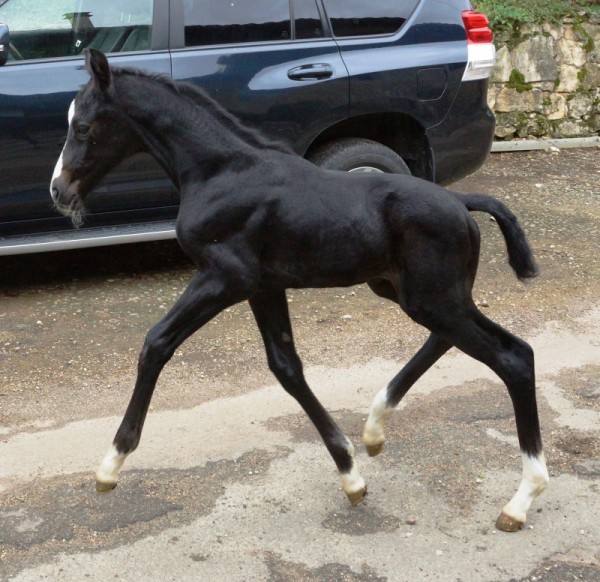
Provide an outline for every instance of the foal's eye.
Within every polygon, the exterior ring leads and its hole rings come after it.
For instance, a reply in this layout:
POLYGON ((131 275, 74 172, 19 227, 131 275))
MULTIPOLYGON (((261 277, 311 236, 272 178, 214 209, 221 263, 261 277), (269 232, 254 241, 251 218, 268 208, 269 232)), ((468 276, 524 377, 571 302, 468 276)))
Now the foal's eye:
POLYGON ((90 134, 90 126, 87 124, 78 124, 78 125, 74 127, 74 130, 76 138, 80 140, 84 141, 88 139, 90 134))

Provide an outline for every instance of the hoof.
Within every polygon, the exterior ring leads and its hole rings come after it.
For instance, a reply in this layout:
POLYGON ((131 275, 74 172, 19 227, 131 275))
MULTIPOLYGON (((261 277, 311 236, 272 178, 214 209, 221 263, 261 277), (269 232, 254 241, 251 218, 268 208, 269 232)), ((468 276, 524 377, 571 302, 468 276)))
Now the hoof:
POLYGON ((96 489, 97 493, 107 493, 113 490, 117 486, 117 482, 104 482, 96 481, 96 489))
POLYGON ((383 448, 384 444, 384 442, 382 442, 378 444, 370 444, 372 445, 366 444, 366 448, 367 452, 370 457, 374 457, 380 454, 383 448))
POLYGON ((502 512, 498 518, 495 525, 496 529, 507 532, 514 532, 519 531, 524 524, 524 522, 519 521, 507 515, 506 513, 502 512))
POLYGON ((352 493, 347 493, 347 496, 352 506, 356 506, 360 504, 364 499, 367 493, 366 485, 364 488, 352 493))

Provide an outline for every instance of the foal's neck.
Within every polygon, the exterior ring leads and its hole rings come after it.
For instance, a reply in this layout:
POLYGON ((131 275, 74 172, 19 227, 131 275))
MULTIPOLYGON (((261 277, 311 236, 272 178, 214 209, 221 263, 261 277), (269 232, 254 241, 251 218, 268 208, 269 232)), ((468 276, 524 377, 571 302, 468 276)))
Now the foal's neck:
POLYGON ((161 164, 180 191, 190 182, 205 181, 230 165, 245 166, 258 156, 259 151, 236 132, 230 118, 220 118, 220 108, 207 100, 206 106, 198 102, 198 97, 193 99, 178 91, 176 86, 166 81, 149 77, 124 74, 120 80, 116 79, 117 94, 125 111, 150 153, 161 164))

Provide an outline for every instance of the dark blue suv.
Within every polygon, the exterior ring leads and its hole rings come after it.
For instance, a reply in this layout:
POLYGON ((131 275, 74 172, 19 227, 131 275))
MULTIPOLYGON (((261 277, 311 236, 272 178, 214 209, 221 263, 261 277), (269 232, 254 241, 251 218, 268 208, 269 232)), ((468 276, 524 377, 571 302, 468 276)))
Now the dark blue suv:
POLYGON ((111 173, 86 200, 90 213, 83 228, 77 230, 54 210, 47 186, 66 135, 68 106, 79 86, 88 80, 81 51, 90 46, 108 53, 112 64, 136 67, 198 84, 247 124, 260 127, 267 135, 290 143, 297 153, 325 167, 351 171, 407 172, 445 185, 480 168, 490 149, 495 121, 486 103, 487 79, 496 57, 486 16, 473 11, 466 0, 157 0, 0 0, 0 255, 173 238, 179 196, 158 165, 147 156, 132 157, 111 173))

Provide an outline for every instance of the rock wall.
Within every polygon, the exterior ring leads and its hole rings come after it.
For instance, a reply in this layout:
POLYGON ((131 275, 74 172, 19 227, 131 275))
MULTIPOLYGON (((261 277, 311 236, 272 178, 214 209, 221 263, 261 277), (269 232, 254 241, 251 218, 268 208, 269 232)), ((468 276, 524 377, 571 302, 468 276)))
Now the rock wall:
POLYGON ((489 86, 488 101, 497 118, 496 139, 508 140, 518 138, 557 138, 595 136, 600 132, 600 18, 587 18, 583 16, 580 20, 567 20, 561 25, 545 23, 541 25, 523 26, 518 30, 499 34, 495 41, 497 52, 497 63, 492 73, 489 86))

